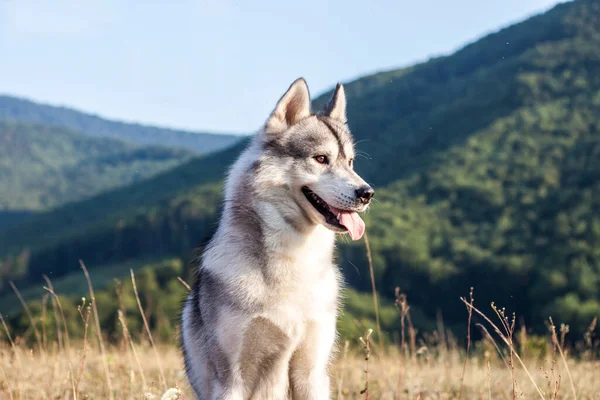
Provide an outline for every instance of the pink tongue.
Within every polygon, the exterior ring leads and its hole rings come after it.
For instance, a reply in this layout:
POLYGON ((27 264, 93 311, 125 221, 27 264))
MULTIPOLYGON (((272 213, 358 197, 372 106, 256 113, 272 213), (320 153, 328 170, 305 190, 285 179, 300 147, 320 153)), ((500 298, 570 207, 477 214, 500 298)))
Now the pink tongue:
POLYGON ((352 240, 356 240, 360 239, 363 235, 365 231, 365 223, 356 212, 343 211, 339 210, 340 214, 339 219, 340 224, 347 228, 349 233, 352 240))

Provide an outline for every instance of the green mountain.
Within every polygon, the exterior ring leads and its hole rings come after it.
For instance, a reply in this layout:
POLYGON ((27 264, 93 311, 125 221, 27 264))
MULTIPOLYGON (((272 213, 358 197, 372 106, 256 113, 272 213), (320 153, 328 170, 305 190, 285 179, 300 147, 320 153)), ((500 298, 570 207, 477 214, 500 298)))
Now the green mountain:
POLYGON ((158 147, 142 147, 118 140, 107 138, 94 138, 59 127, 19 122, 0 122, 0 211, 4 212, 0 217, 3 225, 15 224, 25 211, 44 210, 66 203, 90 197, 108 189, 126 185, 151 176, 180 164, 191 158, 193 153, 184 150, 158 147))
POLYGON ((0 94, 0 120, 8 120, 29 122, 62 127, 96 137, 104 137, 125 140, 141 145, 154 146, 162 146, 179 148, 204 154, 224 149, 234 144, 241 137, 234 135, 184 131, 108 120, 100 117, 64 107, 59 107, 36 103, 25 99, 0 94))
POLYGON ((7 210, 5 211, 0 211, 0 230, 5 229, 11 226, 21 223, 29 217, 36 213, 32 211, 16 210, 7 210))
MULTIPOLYGON (((346 84, 349 122, 364 158, 357 159, 356 169, 376 187, 376 201, 365 219, 373 253, 377 286, 382 296, 393 297, 393 288, 399 285, 426 318, 434 319, 439 309, 450 325, 464 325, 466 312, 459 300, 474 285, 476 302, 484 308, 492 301, 515 312, 537 331, 545 333, 544 321, 552 314, 555 320, 571 324, 571 332, 581 332, 600 311, 600 70, 600 1, 576 0, 482 38, 453 54, 411 67, 368 76, 346 84)), ((82 258, 92 267, 152 256, 189 257, 191 247, 211 235, 219 208, 221 182, 226 166, 237 156, 243 143, 233 148, 201 158, 146 181, 29 219, 22 224, 0 233, 0 253, 4 259, 3 270, 24 285, 35 283, 42 273, 64 276, 78 268, 77 258, 82 258)), ((371 289, 363 243, 342 243, 339 258, 348 284, 360 290, 371 289)), ((318 107, 332 95, 328 92, 314 102, 318 107)))

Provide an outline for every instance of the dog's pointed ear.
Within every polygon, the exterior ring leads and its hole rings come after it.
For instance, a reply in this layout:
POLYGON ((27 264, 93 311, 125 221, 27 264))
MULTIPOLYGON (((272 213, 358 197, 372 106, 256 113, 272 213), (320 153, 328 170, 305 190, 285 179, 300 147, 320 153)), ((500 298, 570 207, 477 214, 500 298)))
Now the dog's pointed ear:
POLYGON ((346 101, 345 92, 342 84, 338 83, 335 90, 332 98, 325 108, 324 113, 328 117, 339 120, 345 123, 347 122, 346 115, 346 101))
POLYGON ((267 121, 265 127, 265 131, 270 134, 275 133, 281 133, 302 119, 310 116, 310 96, 307 84, 302 77, 293 82, 285 94, 280 99, 267 121))

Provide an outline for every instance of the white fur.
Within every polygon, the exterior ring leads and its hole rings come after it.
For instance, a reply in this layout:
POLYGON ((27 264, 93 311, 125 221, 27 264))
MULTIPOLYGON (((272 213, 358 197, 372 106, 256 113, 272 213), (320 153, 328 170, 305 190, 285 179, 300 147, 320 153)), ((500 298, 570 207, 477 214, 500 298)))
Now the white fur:
MULTIPOLYGON (((193 317, 193 301, 199 301, 190 297, 184 309, 182 336, 188 364, 188 375, 190 382, 202 399, 286 399, 290 390, 300 399, 330 399, 328 366, 336 338, 336 324, 341 276, 332 259, 335 239, 335 232, 324 226, 324 220, 302 193, 301 188, 307 185, 329 204, 339 209, 363 211, 367 205, 358 206, 347 200, 355 195, 356 188, 366 183, 351 169, 354 150, 350 139, 343 143, 315 116, 310 116, 310 100, 305 81, 299 78, 281 99, 265 125, 230 170, 225 187, 225 207, 217 231, 202 257, 201 273, 214 277, 227 291, 227 296, 235 300, 239 307, 217 304, 216 319, 210 321, 210 326, 198 326, 193 317), (242 372, 248 337, 252 323, 258 320, 267 321, 285 336, 285 347, 279 352, 275 368, 255 387, 249 388, 242 372), (338 164, 326 171, 310 157, 305 160, 265 155, 264 144, 275 138, 285 145, 286 138, 299 140, 306 134, 319 134, 323 139, 314 151, 327 153, 338 164), (250 184, 251 194, 244 204, 258 217, 262 233, 261 250, 266 256, 263 265, 257 265, 256 259, 245 245, 249 232, 239 226, 232 203, 240 201, 240 188, 250 184), (226 384, 211 371, 199 332, 203 328, 226 354, 229 376, 226 384), (248 174, 257 163, 261 166, 248 184, 248 174), (294 227, 290 225, 290 220, 299 221, 294 227)), ((345 130, 345 98, 343 89, 339 85, 329 109, 330 122, 336 129, 345 130)), ((267 342, 273 338, 261 338, 267 342)))

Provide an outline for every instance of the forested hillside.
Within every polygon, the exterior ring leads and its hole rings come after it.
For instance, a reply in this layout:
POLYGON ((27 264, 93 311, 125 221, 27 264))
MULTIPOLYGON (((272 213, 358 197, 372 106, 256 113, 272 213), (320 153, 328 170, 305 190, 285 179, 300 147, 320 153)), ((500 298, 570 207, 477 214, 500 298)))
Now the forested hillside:
POLYGON ((0 95, 0 120, 7 120, 29 122, 66 128, 83 133, 90 136, 111 138, 129 141, 141 145, 162 146, 179 148, 204 154, 223 149, 232 145, 241 138, 235 135, 184 131, 137 124, 113 121, 65 107, 59 107, 36 103, 28 100, 10 96, 0 95))
POLYGON ((4 211, 0 211, 0 230, 5 229, 10 226, 12 226, 21 223, 29 217, 36 213, 32 211, 28 211, 18 210, 17 211, 11 210, 6 210, 4 211))
MULTIPOLYGON (((485 37, 449 56, 438 58, 412 67, 369 76, 346 84, 349 122, 361 153, 355 168, 376 186, 376 201, 365 218, 375 265, 376 282, 382 296, 393 297, 394 286, 400 286, 423 316, 434 320, 439 306, 447 323, 464 324, 465 309, 457 298, 467 295, 472 285, 479 305, 493 301, 515 312, 538 331, 545 331, 543 321, 553 314, 555 321, 570 323, 572 332, 581 332, 600 311, 600 50, 600 1, 577 0, 485 37)), ((155 178, 32 219, 0 234, 0 249, 6 270, 25 285, 38 280, 41 274, 65 275, 78 268, 77 258, 83 258, 90 265, 105 265, 150 255, 189 258, 191 247, 212 234, 219 206, 221 181, 226 167, 243 146, 196 160, 155 178)), ((363 291, 371 289, 363 242, 340 243, 340 260, 348 284, 363 291)), ((317 107, 329 98, 329 92, 314 102, 317 107)))
POLYGON ((157 147, 142 147, 118 140, 106 138, 94 138, 59 127, 18 122, 0 122, 0 210, 5 212, 0 218, 6 224, 13 224, 20 211, 46 210, 65 203, 91 197, 105 190, 125 185, 154 175, 184 162, 192 157, 192 152, 176 149, 157 147), (7 211, 13 211, 12 215, 8 216, 7 211))

